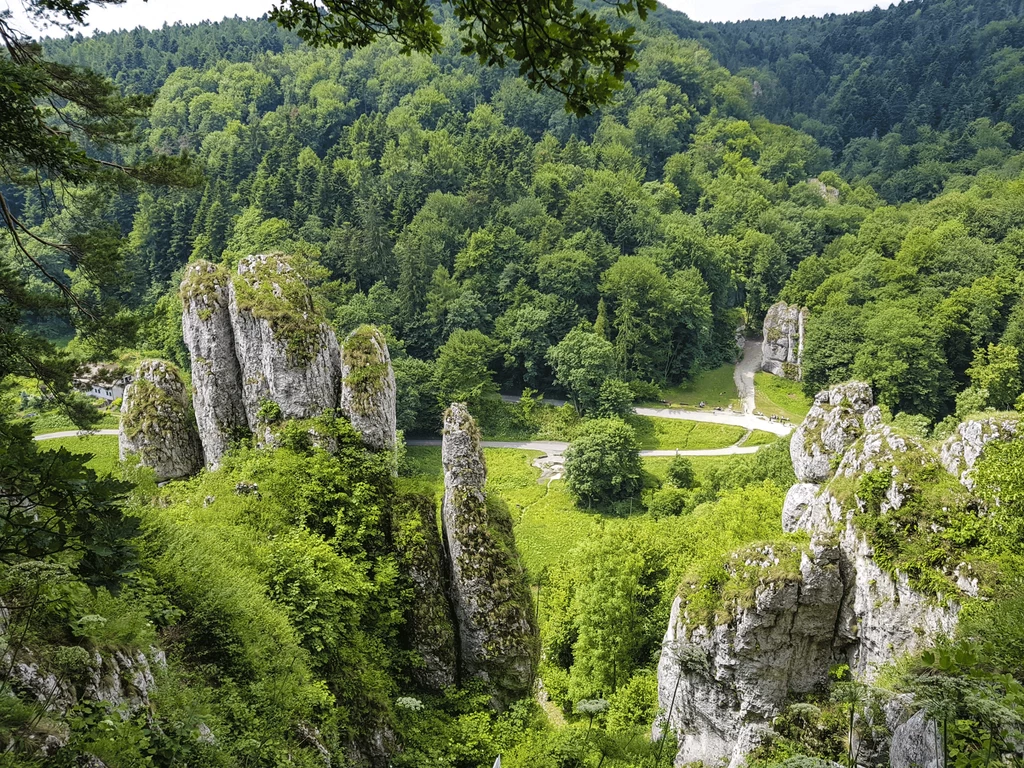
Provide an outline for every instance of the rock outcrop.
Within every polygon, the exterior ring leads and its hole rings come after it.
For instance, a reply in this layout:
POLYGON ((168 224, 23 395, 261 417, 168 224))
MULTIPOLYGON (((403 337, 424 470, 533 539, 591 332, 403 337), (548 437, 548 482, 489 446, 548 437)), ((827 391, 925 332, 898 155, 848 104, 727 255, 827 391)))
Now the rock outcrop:
POLYGON ((486 471, 478 428, 464 403, 453 403, 445 414, 442 445, 445 490, 442 511, 442 525, 450 573, 451 593, 458 637, 460 674, 464 678, 476 678, 486 682, 496 706, 501 706, 529 692, 536 658, 536 641, 529 594, 521 567, 516 556, 510 514, 500 503, 485 496, 486 471))
POLYGON ((974 483, 970 471, 988 443, 997 440, 1010 440, 1017 436, 1019 425, 1017 420, 989 418, 980 420, 972 420, 960 424, 955 432, 943 444, 940 455, 943 466, 951 474, 959 478, 962 484, 969 490, 973 490, 974 483))
POLYGON ((238 272, 232 282, 229 305, 237 358, 241 372, 243 403, 249 428, 256 432, 261 432, 266 422, 265 403, 275 403, 281 417, 301 419, 319 415, 338 406, 340 374, 340 349, 333 331, 317 317, 307 285, 282 254, 246 256, 238 265, 238 272))
POLYGON ((819 483, 828 479, 832 471, 832 462, 837 458, 869 427, 881 422, 881 415, 877 408, 872 408, 873 400, 869 385, 861 382, 852 382, 818 393, 807 416, 794 432, 791 444, 791 455, 794 471, 799 481, 805 483, 819 483))
POLYGON ((410 650, 419 655, 423 663, 413 671, 415 682, 424 689, 437 691, 455 685, 457 679, 456 636, 447 593, 448 582, 443 549, 436 522, 436 508, 427 497, 409 496, 399 500, 392 512, 392 533, 402 572, 412 583, 413 596, 406 609, 407 630, 404 634, 410 650))
POLYGON ((216 467, 232 442, 249 431, 242 396, 242 377, 235 350, 235 342, 229 308, 230 277, 224 269, 205 261, 198 261, 188 265, 179 291, 183 304, 183 336, 191 357, 193 406, 207 466, 216 467))
POLYGON ((157 360, 148 360, 140 363, 123 396, 119 432, 119 454, 122 461, 134 455, 142 465, 152 468, 158 481, 187 477, 199 471, 203 464, 203 453, 189 396, 177 369, 169 363, 157 360))
POLYGON ((358 328, 347 337, 343 345, 341 355, 341 384, 340 407, 358 432, 369 449, 377 452, 394 451, 397 443, 396 428, 396 382, 386 341, 376 328, 364 325, 358 328))
MULTIPOLYGON (((791 441, 791 459, 799 482, 789 489, 781 514, 785 533, 807 532, 811 542, 798 574, 779 566, 780 553, 742 552, 726 565, 730 582, 721 594, 751 596, 746 602, 723 606, 714 616, 691 612, 685 583, 674 606, 659 665, 659 704, 681 745, 676 763, 728 761, 735 767, 758 742, 790 695, 804 693, 836 663, 847 662, 859 679, 871 681, 881 665, 925 648, 955 631, 961 602, 979 591, 971 564, 953 559, 912 577, 900 567, 898 539, 939 533, 955 510, 973 510, 969 472, 987 442, 1017 435, 1016 422, 965 422, 939 451, 917 438, 902 436, 883 423, 866 384, 850 383, 821 392, 791 441)), ((890 722, 889 758, 892 765, 934 765, 934 726, 903 701, 900 716, 890 722)))
POLYGON ((762 325, 763 332, 762 351, 762 370, 781 377, 797 380, 802 379, 802 360, 804 344, 804 332, 809 310, 793 305, 789 305, 784 302, 777 302, 769 308, 762 325))
POLYGON ((833 656, 833 637, 843 595, 838 549, 824 547, 808 552, 792 546, 789 553, 767 546, 740 553, 728 566, 731 591, 750 596, 722 606, 713 622, 689 614, 684 599, 675 599, 658 669, 659 703, 664 718, 654 726, 658 736, 666 722, 679 737, 678 765, 700 761, 712 766, 726 760, 730 766, 742 765, 745 755, 759 743, 791 693, 809 693, 822 683, 833 656), (792 573, 778 574, 779 560, 795 557, 797 565, 792 573))

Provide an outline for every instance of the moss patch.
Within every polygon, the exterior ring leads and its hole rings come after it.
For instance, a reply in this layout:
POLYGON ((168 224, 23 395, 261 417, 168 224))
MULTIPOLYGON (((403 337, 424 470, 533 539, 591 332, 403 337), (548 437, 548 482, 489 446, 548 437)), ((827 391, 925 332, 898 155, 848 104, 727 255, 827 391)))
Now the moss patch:
POLYGON ((375 399, 387 383, 388 375, 388 363, 382 354, 387 344, 375 327, 367 325, 362 325, 350 334, 342 347, 342 361, 347 373, 343 382, 351 393, 351 406, 357 414, 366 415, 373 411, 375 399))
POLYGON ((205 261, 197 261, 188 266, 178 293, 186 307, 191 303, 202 303, 207 306, 199 309, 200 318, 207 321, 211 315, 211 308, 214 303, 213 298, 219 289, 226 290, 229 279, 228 271, 222 266, 205 261))
POLYGON ((319 351, 321 319, 315 311, 309 288, 299 274, 293 269, 284 255, 278 253, 261 258, 254 257, 245 262, 251 266, 248 272, 235 276, 233 282, 237 304, 240 310, 248 312, 255 318, 266 321, 276 337, 284 340, 289 356, 297 363, 306 363, 313 359, 319 351))

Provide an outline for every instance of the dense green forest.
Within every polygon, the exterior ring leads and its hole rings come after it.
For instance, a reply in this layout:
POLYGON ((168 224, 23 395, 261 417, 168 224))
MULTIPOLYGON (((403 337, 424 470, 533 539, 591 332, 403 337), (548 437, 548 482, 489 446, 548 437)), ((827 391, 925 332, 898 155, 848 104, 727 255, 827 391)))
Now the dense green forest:
MULTIPOLYGON (((438 402, 494 382, 507 389, 559 390, 549 352, 580 322, 592 323, 612 347, 618 376, 641 395, 732 359, 734 329, 745 322, 753 329, 796 271, 788 297, 807 302, 805 286, 876 260, 912 271, 895 296, 887 285, 880 303, 901 302, 919 322, 932 382, 913 395, 897 382, 887 383, 886 405, 935 418, 952 412, 976 350, 1001 340, 1016 302, 1014 236, 1021 214, 1014 185, 1018 158, 1004 114, 972 114, 956 140, 958 160, 945 163, 932 192, 944 192, 931 209, 963 226, 949 233, 979 264, 956 275, 936 265, 899 257, 914 246, 915 226, 929 226, 915 204, 887 205, 861 172, 836 167, 831 152, 808 135, 767 120, 754 80, 730 74, 697 42, 679 39, 665 29, 676 16, 664 12, 646 24, 638 64, 613 106, 582 120, 566 114, 557 96, 528 90, 522 80, 459 56, 453 39, 443 55, 405 57, 383 44, 355 52, 311 51, 266 22, 235 21, 47 43, 57 56, 112 74, 126 91, 151 91, 163 77, 140 152, 189 152, 203 170, 205 182, 193 189, 127 194, 87 212, 114 225, 125 236, 123 302, 137 312, 143 347, 184 364, 175 293, 179 271, 190 258, 234 260, 249 252, 282 249, 309 256, 325 310, 343 333, 366 321, 387 326, 398 344, 399 374, 405 386, 402 426, 407 430, 435 429, 438 402), (941 322, 934 308, 992 282, 999 297, 986 326, 963 330, 963 320, 941 322), (444 361, 470 354, 488 365, 460 382, 444 361)), ((877 316, 880 298, 860 289, 853 298, 837 275, 818 290, 812 303, 824 308, 835 291, 849 312, 877 316)), ((854 363, 849 353, 813 373, 808 389, 846 377, 854 363)), ((950 126, 937 126, 922 139, 935 159, 948 148, 950 126)), ((886 12, 891 24, 904 23, 905 6, 886 12)), ((30 196, 23 202, 28 215, 43 210, 30 196)), ((879 166, 876 170, 890 183, 897 169, 879 166)))
MULTIPOLYGON (((149 652, 155 678, 143 708, 92 706, 84 696, 59 723, 47 703, 0 696, 1 765, 82 765, 88 754, 111 766, 376 765, 487 768, 499 753, 509 768, 651 768, 674 764, 674 744, 650 738, 658 709, 657 656, 680 584, 691 585, 695 605, 724 588, 727 562, 739 547, 807 548, 807 534, 782 532, 779 509, 795 478, 785 437, 750 456, 639 459, 654 423, 631 415, 633 404, 667 399, 738 359, 737 336, 757 337, 769 306, 780 300, 809 308, 802 392, 779 383, 798 422, 819 390, 856 378, 870 383, 886 424, 908 440, 938 441, 969 416, 1024 408, 1024 81, 1018 1, 920 1, 862 14, 721 25, 699 24, 663 8, 638 22, 637 63, 610 104, 582 118, 565 111, 563 98, 461 54, 456 23, 445 18, 441 53, 404 55, 389 41, 354 50, 312 48, 265 19, 46 39, 47 56, 108 75, 123 94, 153 97, 136 142, 97 149, 111 163, 184 156, 194 172, 177 186, 77 185, 61 198, 30 184, 2 188, 16 215, 44 237, 27 248, 46 270, 67 274, 74 292, 116 309, 104 333, 82 333, 43 301, 18 317, 83 363, 161 358, 189 373, 180 288, 186 265, 201 259, 234 269, 249 254, 286 252, 311 288, 310 316, 323 318, 340 338, 369 323, 385 332, 397 381, 397 427, 408 436, 436 436, 449 403, 466 401, 487 435, 572 440, 576 455, 617 446, 591 474, 541 484, 526 452, 487 450, 488 491, 513 529, 541 636, 540 695, 497 711, 482 684, 432 691, 405 633, 419 609, 410 553, 436 533, 441 451, 434 447, 402 447, 397 468, 368 452, 344 418, 275 423, 273 440, 236 447, 218 468, 158 488, 148 472, 109 461, 120 480, 96 475, 68 450, 46 451, 30 435, 66 426, 25 377, 4 382, 0 489, 38 472, 48 508, 77 510, 60 542, 32 528, 34 551, 1 559, 6 663, 54 670, 54 685, 85 678, 90 653, 149 652), (48 241, 86 230, 103 233, 114 279, 101 283, 48 241), (39 752, 48 730, 67 737, 49 753, 39 752), (567 398, 565 408, 544 407, 536 394, 567 398)), ((921 657, 901 659, 885 680, 892 692, 925 696, 936 679, 959 692, 928 704, 951 722, 960 765, 1020 765, 1012 749, 992 757, 997 735, 1022 731, 1021 443, 981 462, 977 493, 1001 512, 950 503, 952 523, 872 532, 891 572, 927 573, 963 552, 980 553, 983 598, 965 610, 960 638, 992 640, 974 661, 940 669, 921 657)), ((854 731, 870 733, 868 695, 840 664, 834 688, 780 717, 778 739, 751 757, 756 768, 853 764, 854 731)), ((4 271, 43 296, 55 290, 1 238, 4 271)), ((739 429, 750 448, 773 436, 739 429)))

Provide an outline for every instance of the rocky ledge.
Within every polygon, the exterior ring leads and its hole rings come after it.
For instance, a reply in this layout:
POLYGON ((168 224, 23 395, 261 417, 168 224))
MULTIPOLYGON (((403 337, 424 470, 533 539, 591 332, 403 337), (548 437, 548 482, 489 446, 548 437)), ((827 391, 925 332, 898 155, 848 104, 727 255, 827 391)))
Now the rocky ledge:
MULTIPOLYGON (((716 611, 692 609, 686 583, 674 604, 659 663, 659 702, 663 717, 654 727, 657 738, 666 726, 679 737, 678 765, 696 761, 740 765, 767 732, 791 696, 806 693, 824 680, 832 664, 847 663, 860 679, 870 681, 882 665, 931 645, 955 631, 961 602, 978 594, 978 583, 968 562, 939 563, 926 570, 901 566, 899 540, 939 535, 955 510, 975 509, 979 502, 971 497, 970 471, 986 443, 1015 436, 1019 428, 1013 420, 966 421, 940 448, 897 433, 883 423, 866 384, 850 383, 819 393, 809 414, 793 435, 790 455, 799 482, 789 489, 781 515, 784 534, 810 537, 798 561, 786 535, 771 547, 737 553, 727 565, 728 581, 716 611)), ((934 765, 933 725, 905 700, 887 718, 889 735, 883 743, 892 766, 934 765)))

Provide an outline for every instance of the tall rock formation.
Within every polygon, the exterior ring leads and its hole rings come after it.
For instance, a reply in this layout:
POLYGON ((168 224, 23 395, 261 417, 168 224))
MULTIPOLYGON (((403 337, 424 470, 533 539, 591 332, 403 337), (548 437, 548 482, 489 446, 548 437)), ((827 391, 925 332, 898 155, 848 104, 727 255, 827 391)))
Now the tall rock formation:
MULTIPOLYGON (((899 566, 904 541, 917 537, 914 547, 932 549, 926 537, 941 534, 953 515, 974 509, 969 472, 987 441, 1012 438, 1019 431, 1015 422, 967 422, 939 449, 884 426, 867 385, 853 382, 821 392, 791 441, 791 459, 799 482, 789 489, 782 511, 782 531, 811 535, 798 569, 780 543, 734 554, 726 569, 730 579, 719 594, 748 596, 723 600, 714 616, 698 609, 708 601, 691 602, 686 584, 675 601, 659 664, 659 702, 663 718, 655 733, 665 724, 680 737, 677 765, 701 759, 708 765, 723 760, 736 768, 767 731, 791 695, 805 693, 824 678, 832 664, 846 662, 860 679, 872 680, 881 665, 929 646, 955 631, 961 602, 979 593, 966 552, 908 573, 899 566)), ((932 759, 918 749, 931 725, 906 701, 890 724, 890 762, 904 766, 932 759)))
POLYGON ((316 314, 308 287, 282 254, 263 254, 244 257, 239 264, 237 274, 232 282, 229 306, 237 359, 241 370, 243 401, 248 425, 255 432, 262 428, 261 408, 269 401, 276 404, 283 418, 309 418, 338 407, 340 372, 340 350, 334 333, 316 314))
POLYGON ((345 340, 341 354, 341 384, 340 407, 358 432, 369 449, 378 452, 395 451, 397 442, 396 431, 396 382, 386 341, 375 327, 364 325, 353 331, 345 340))
POLYGON ((849 382, 818 393, 808 414, 794 432, 791 442, 791 456, 795 474, 801 482, 817 483, 826 480, 832 472, 832 463, 869 427, 881 423, 881 413, 873 404, 873 398, 869 384, 861 382, 849 382))
POLYGON ((119 455, 123 461, 130 455, 136 455, 140 463, 151 468, 159 481, 186 477, 198 471, 203 465, 203 452, 187 390, 176 368, 169 363, 157 360, 147 360, 140 363, 135 372, 132 382, 126 387, 122 402, 119 432, 119 455))
POLYGON ((762 370, 775 375, 799 381, 802 377, 802 364, 805 326, 808 315, 808 309, 778 301, 769 308, 763 322, 762 361, 762 370))
POLYGON ((234 336, 229 309, 230 278, 227 271, 206 261, 198 261, 188 265, 179 291, 183 304, 183 337, 190 354, 192 371, 193 405, 206 463, 209 467, 216 467, 233 440, 249 432, 243 403, 241 371, 236 357, 234 336))
POLYGON ((423 688, 437 691, 455 685, 457 679, 456 656, 456 635, 447 592, 448 576, 441 539, 438 533, 435 506, 430 498, 419 496, 403 496, 392 510, 392 533, 402 572, 412 584, 413 597, 406 607, 406 631, 404 635, 410 649, 420 656, 423 665, 413 671, 414 681, 423 688))
POLYGON ((843 594, 838 550, 828 547, 812 548, 764 546, 740 553, 727 565, 729 593, 745 595, 723 602, 714 618, 691 614, 683 598, 675 598, 658 668, 659 703, 662 714, 653 731, 659 735, 665 724, 680 737, 676 765, 700 761, 714 766, 725 760, 733 767, 742 765, 744 757, 761 740, 790 693, 809 693, 823 682, 832 658, 833 634, 843 594))
POLYGON ((531 618, 530 599, 521 566, 516 555, 511 519, 506 508, 485 497, 486 471, 478 428, 464 403, 453 403, 445 414, 442 445, 445 490, 442 511, 442 525, 450 571, 452 600, 458 636, 460 673, 465 678, 485 680, 498 707, 529 692, 536 656, 536 637, 531 618))

